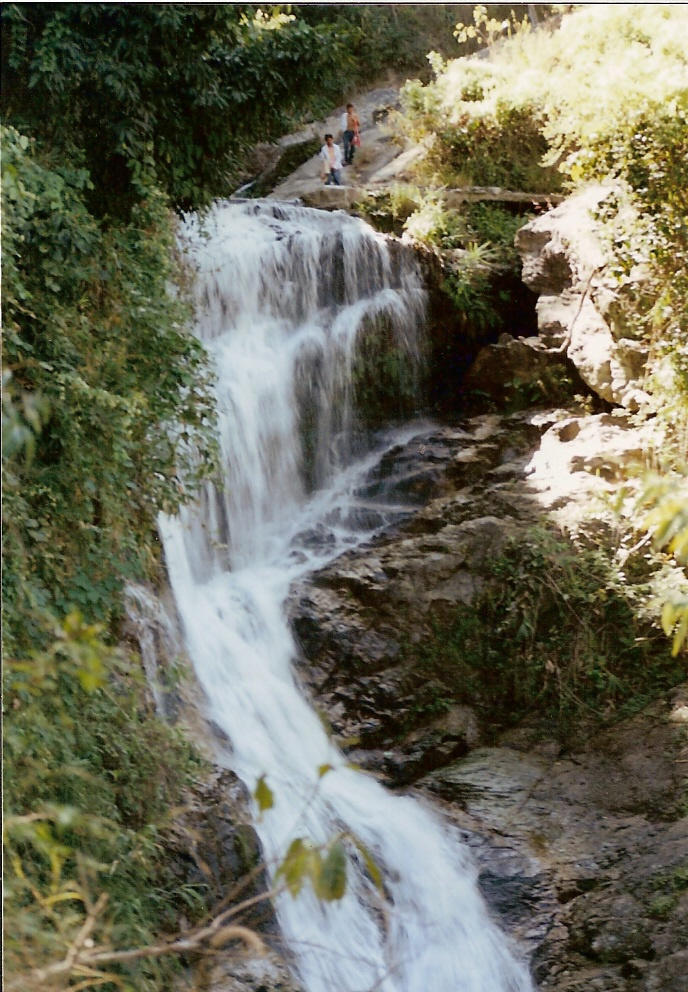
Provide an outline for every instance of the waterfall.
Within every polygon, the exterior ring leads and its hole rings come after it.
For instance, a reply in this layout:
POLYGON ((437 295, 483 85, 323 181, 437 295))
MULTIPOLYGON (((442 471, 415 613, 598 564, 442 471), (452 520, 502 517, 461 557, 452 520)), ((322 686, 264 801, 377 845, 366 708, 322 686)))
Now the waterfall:
POLYGON ((269 863, 278 863, 295 837, 309 838, 319 846, 343 830, 358 838, 372 855, 384 876, 386 897, 382 899, 352 846, 346 895, 336 903, 319 903, 307 884, 296 899, 285 893, 276 899, 280 923, 307 992, 526 992, 532 988, 526 967, 514 958, 504 937, 490 919, 476 887, 476 870, 459 839, 414 797, 391 795, 371 777, 353 769, 333 745, 301 691, 290 666, 296 652, 283 606, 292 583, 378 531, 396 510, 366 504, 361 485, 386 451, 420 431, 413 423, 384 432, 367 430, 360 406, 366 336, 384 335, 405 383, 420 373, 425 294, 413 255, 387 243, 360 220, 285 204, 259 202, 218 204, 208 216, 186 220, 182 239, 197 270, 198 333, 215 363, 224 485, 207 487, 195 506, 159 521, 168 569, 187 645, 212 718, 232 740, 232 767, 252 790, 262 774, 274 793, 274 805, 256 823, 269 863))

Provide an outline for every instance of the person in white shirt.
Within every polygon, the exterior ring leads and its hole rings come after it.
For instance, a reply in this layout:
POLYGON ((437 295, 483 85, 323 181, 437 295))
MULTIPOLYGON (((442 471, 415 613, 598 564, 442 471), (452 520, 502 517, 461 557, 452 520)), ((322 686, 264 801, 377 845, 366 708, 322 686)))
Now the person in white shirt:
POLYGON ((329 185, 333 183, 339 186, 341 183, 342 156, 340 147, 334 143, 332 134, 325 134, 325 144, 321 147, 320 156, 323 175, 325 178, 325 185, 329 185))

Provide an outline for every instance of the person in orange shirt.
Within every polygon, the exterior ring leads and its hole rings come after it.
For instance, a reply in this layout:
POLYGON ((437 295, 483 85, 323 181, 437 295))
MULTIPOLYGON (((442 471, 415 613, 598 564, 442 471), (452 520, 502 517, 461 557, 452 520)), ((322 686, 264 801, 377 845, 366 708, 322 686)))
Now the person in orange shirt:
POLYGON ((320 153, 323 174, 325 178, 325 185, 329 185, 333 183, 337 185, 341 185, 340 176, 342 165, 342 156, 340 146, 334 143, 332 134, 325 134, 325 143, 322 147, 320 153))
POLYGON ((353 104, 349 103, 346 108, 346 112, 342 116, 343 139, 344 151, 344 165, 352 165, 356 145, 360 143, 359 133, 360 129, 360 120, 356 112, 353 104))

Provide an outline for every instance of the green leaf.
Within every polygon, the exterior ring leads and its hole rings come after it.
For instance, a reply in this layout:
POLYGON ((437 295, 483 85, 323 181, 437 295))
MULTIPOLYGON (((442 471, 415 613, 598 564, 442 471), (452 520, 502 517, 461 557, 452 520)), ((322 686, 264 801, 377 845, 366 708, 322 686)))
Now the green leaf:
POLYGON ((301 838, 297 838, 292 842, 284 859, 276 873, 277 878, 283 878, 292 896, 296 897, 300 892, 308 870, 311 852, 301 838))
POLYGON ((341 899, 346 891, 347 875, 347 858, 344 846, 340 840, 336 840, 331 845, 321 864, 319 874, 314 886, 317 897, 326 901, 335 901, 341 899))
POLYGON ((359 839, 353 835, 352 840, 363 859, 366 870, 373 883, 380 892, 384 894, 384 888, 382 876, 379 867, 368 849, 359 839))
POLYGON ((257 802, 261 813, 274 807, 274 798, 273 793, 265 781, 265 777, 263 774, 258 781, 253 796, 257 802))

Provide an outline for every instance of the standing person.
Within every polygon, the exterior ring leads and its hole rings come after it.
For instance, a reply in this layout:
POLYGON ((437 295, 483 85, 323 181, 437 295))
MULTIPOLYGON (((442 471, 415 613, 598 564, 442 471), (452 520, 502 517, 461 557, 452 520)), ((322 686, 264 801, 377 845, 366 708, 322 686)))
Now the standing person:
POLYGON ((344 165, 352 165, 356 145, 360 143, 359 131, 360 129, 360 120, 356 112, 353 103, 348 103, 345 112, 342 116, 344 155, 344 165))
POLYGON ((330 185, 333 181, 337 186, 341 185, 340 178, 340 174, 342 166, 342 155, 339 146, 334 143, 332 134, 325 134, 325 143, 322 147, 320 153, 323 174, 325 177, 325 185, 330 185))

